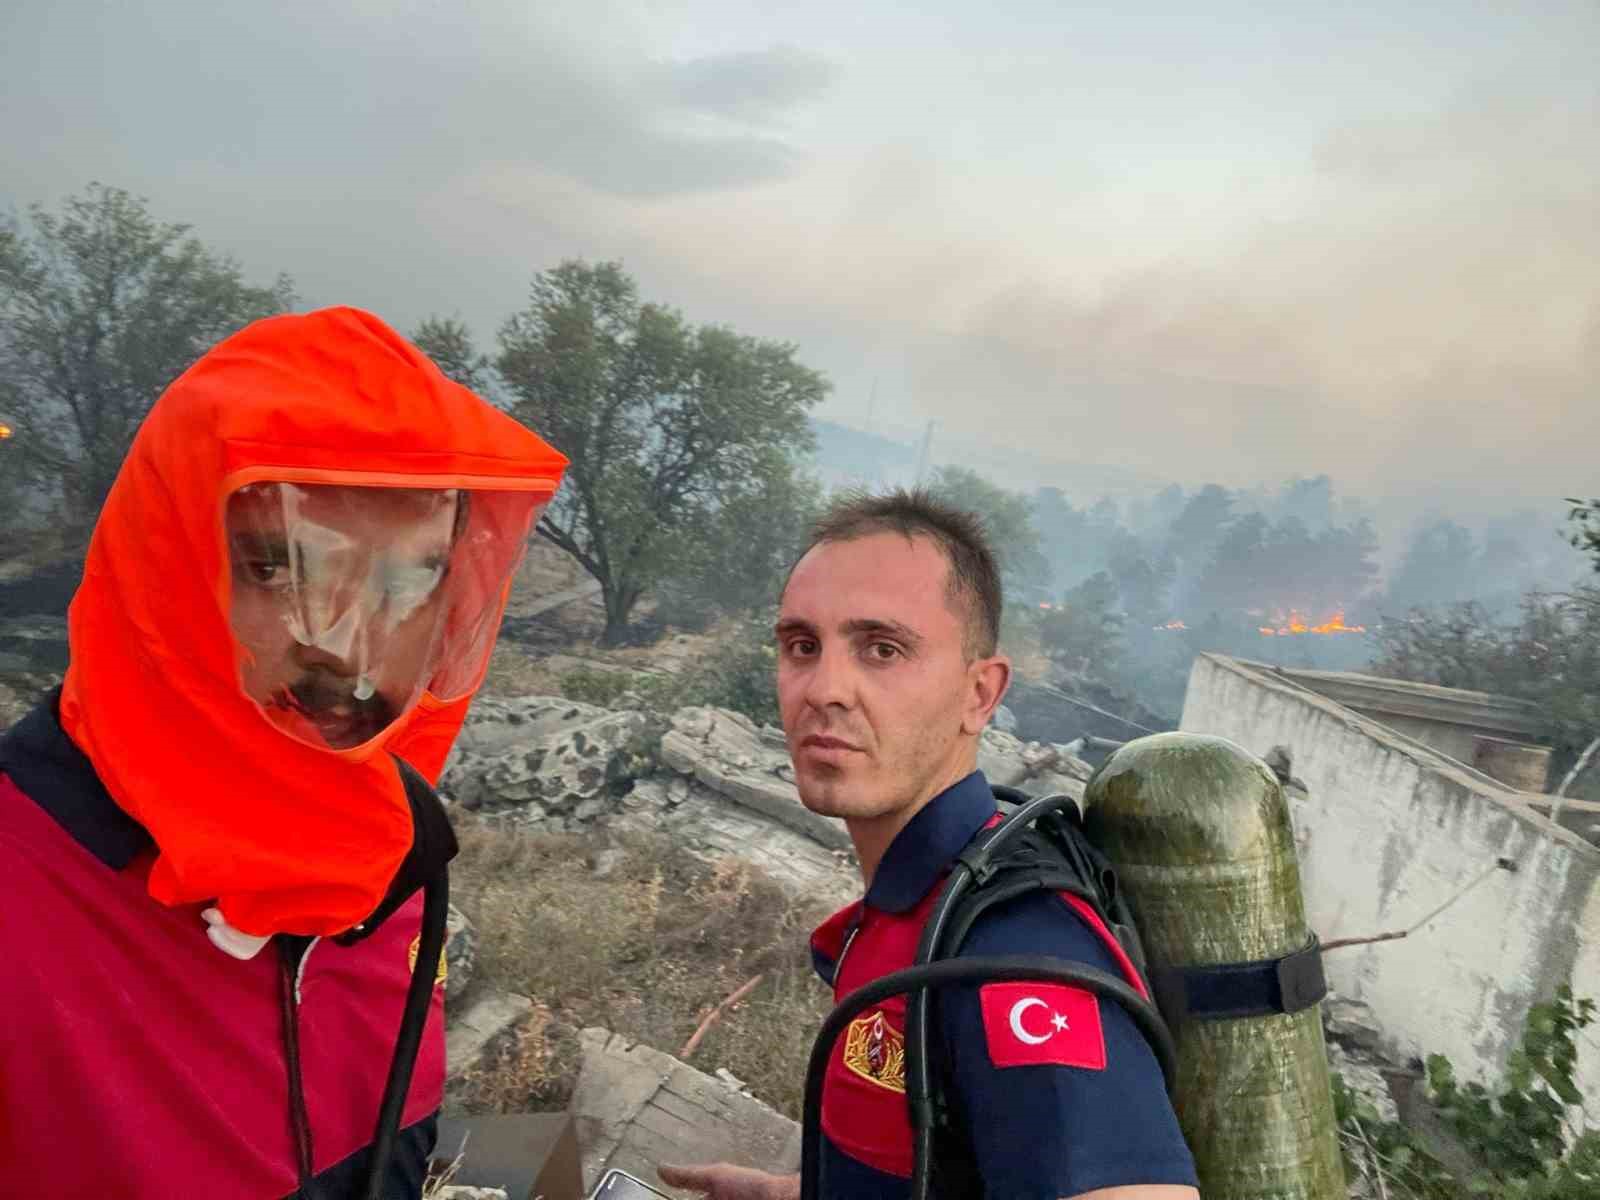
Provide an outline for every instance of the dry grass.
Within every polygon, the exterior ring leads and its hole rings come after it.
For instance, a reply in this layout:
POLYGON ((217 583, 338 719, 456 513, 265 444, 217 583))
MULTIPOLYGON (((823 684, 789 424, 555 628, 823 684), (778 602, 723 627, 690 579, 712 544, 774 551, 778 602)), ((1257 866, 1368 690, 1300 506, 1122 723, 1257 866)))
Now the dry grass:
POLYGON ((480 694, 488 696, 513 697, 536 695, 561 695, 560 673, 551 670, 543 656, 535 656, 511 639, 502 637, 495 647, 480 694))
POLYGON ((712 1025, 691 1060, 703 1071, 726 1067, 777 1109, 797 1117, 811 1039, 831 1004, 828 992, 811 973, 806 938, 826 909, 802 909, 753 867, 729 861, 711 866, 690 858, 664 838, 631 838, 608 843, 593 837, 530 835, 467 820, 460 829, 463 851, 452 878, 456 901, 477 926, 480 939, 473 986, 501 988, 530 996, 538 1007, 532 1021, 466 1089, 459 1101, 469 1112, 562 1107, 576 1078, 576 1029, 597 1024, 675 1055, 707 1013, 754 975, 764 974, 761 985, 712 1025))

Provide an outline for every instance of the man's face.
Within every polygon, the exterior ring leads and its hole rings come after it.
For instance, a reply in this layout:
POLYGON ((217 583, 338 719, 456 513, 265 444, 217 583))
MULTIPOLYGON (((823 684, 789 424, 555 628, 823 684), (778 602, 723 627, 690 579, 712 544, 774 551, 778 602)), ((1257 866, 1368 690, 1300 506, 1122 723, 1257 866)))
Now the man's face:
POLYGON ((968 743, 962 733, 976 733, 987 713, 964 649, 964 620, 947 599, 948 562, 935 542, 884 533, 813 547, 796 566, 783 595, 778 622, 778 698, 801 799, 808 808, 824 815, 867 819, 885 816, 928 798, 937 783, 947 782, 968 743))
POLYGON ((229 498, 226 519, 232 581, 231 624, 243 651, 243 689, 271 715, 303 717, 331 749, 351 749, 373 739, 399 717, 427 683, 435 661, 449 562, 461 499, 456 491, 266 484, 245 487, 229 498))

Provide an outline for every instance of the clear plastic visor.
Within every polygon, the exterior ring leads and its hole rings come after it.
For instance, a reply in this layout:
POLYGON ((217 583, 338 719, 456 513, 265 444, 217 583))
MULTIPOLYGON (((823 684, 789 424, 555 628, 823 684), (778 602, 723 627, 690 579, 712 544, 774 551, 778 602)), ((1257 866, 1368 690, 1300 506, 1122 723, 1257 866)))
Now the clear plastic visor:
POLYGON ((274 724, 309 745, 340 750, 354 749, 381 735, 428 693, 446 702, 472 691, 487 666, 508 585, 543 506, 543 496, 518 492, 264 482, 244 486, 229 496, 224 510, 230 579, 230 622, 236 642, 240 686, 274 724))

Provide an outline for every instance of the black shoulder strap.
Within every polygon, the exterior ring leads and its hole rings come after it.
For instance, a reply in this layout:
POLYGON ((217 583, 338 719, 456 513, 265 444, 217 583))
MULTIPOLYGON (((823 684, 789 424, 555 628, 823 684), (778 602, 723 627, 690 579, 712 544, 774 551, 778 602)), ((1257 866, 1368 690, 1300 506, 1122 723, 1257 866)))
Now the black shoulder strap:
POLYGON ((342 945, 351 945, 369 936, 391 915, 430 881, 443 875, 460 849, 454 831, 436 791, 411 764, 396 755, 393 759, 404 786, 413 824, 413 842, 378 908, 357 926, 336 936, 333 940, 342 945))
MULTIPOLYGON (((1085 901, 1122 945, 1149 990, 1142 951, 1109 861, 1094 848, 1082 830, 1081 810, 1071 796, 1059 795, 1030 799, 1018 791, 996 787, 995 793, 1007 815, 979 833, 959 856, 951 880, 931 914, 917 958, 917 965, 958 956, 971 930, 986 912, 1038 890, 1070 894, 1085 901)), ((926 1120, 933 1135, 923 1140, 933 1158, 929 1174, 938 1196, 982 1195, 982 1185, 969 1135, 970 1122, 955 1088, 949 1046, 929 1032, 938 1022, 939 995, 928 991, 909 997, 907 1013, 907 1079, 912 1091, 913 1124, 926 1120)), ((1142 1014, 1171 1043, 1158 1008, 1129 990, 1125 1003, 1138 1003, 1142 1014)))
MULTIPOLYGON (((1011 789, 994 788, 1006 816, 978 833, 956 860, 924 927, 911 975, 937 961, 956 958, 976 922, 988 910, 1040 889, 1077 896, 1086 902, 1125 952, 1151 1001, 1123 981, 1093 970, 1081 971, 1082 985, 1123 1005, 1151 1043, 1171 1089, 1176 1079, 1172 1026, 1182 1019, 1217 1019, 1299 1011, 1319 1001, 1326 990, 1317 938, 1292 955, 1258 962, 1150 970, 1112 864, 1088 839, 1076 801, 1063 795, 1031 799, 1011 789)), ((908 992, 906 1018, 906 1080, 914 1149, 913 1197, 982 1195, 967 1120, 953 1086, 949 1047, 930 1031, 937 1023, 937 989, 922 985, 908 992)), ((974 960, 973 966, 989 971, 990 960, 974 960)), ((1039 967, 1058 961, 1040 955, 1039 967)))

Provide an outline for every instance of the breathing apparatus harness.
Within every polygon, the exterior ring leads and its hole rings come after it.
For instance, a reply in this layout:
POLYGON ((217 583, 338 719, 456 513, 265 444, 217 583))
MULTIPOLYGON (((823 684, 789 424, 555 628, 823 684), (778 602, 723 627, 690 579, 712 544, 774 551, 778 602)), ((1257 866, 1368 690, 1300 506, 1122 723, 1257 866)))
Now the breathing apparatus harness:
MULTIPOLYGON (((459 845, 439 798, 423 776, 401 758, 395 757, 413 820, 413 842, 381 904, 364 922, 330 940, 348 947, 369 936, 420 889, 423 894, 423 908, 418 946, 380 1106, 363 1200, 383 1200, 385 1184, 432 999, 447 932, 448 902, 448 862, 458 853, 459 845)), ((296 1196, 311 1200, 316 1196, 310 1134, 301 1082, 294 1005, 294 967, 305 946, 278 938, 284 966, 284 1027, 289 1061, 291 1121, 296 1141, 298 1181, 296 1196)))
POLYGON ((913 1139, 912 1200, 927 1200, 931 1195, 976 1196, 984 1194, 962 1116, 952 1105, 946 1049, 929 1036, 933 991, 949 986, 1021 981, 1073 986, 1119 1004, 1146 1038, 1160 1065, 1169 1094, 1176 1083, 1177 1050, 1172 1030, 1182 1019, 1235 1017, 1299 1011, 1325 995, 1319 944, 1313 935, 1305 949, 1282 959, 1219 966, 1148 968, 1133 918, 1110 862, 1087 838, 1078 802, 1063 793, 1031 799, 1014 788, 993 787, 1003 818, 980 831, 957 857, 924 925, 913 966, 878 978, 847 995, 823 1023, 809 1058, 804 1097, 801 1176, 801 1200, 821 1200, 822 1092, 835 1042, 856 1016, 893 995, 908 994, 905 1031, 906 1093, 913 1139), (1084 964, 1045 956, 957 956, 976 922, 987 910, 1039 890, 1074 896, 1087 904, 1122 952, 1134 982, 1084 964))
POLYGON ((380 1109, 365 1200, 383 1200, 384 1185, 427 1018, 446 937, 448 912, 448 864, 460 847, 436 792, 418 771, 395 756, 413 815, 414 841, 386 900, 363 927, 368 932, 414 894, 420 884, 424 898, 419 948, 408 986, 401 1020, 380 1109))

